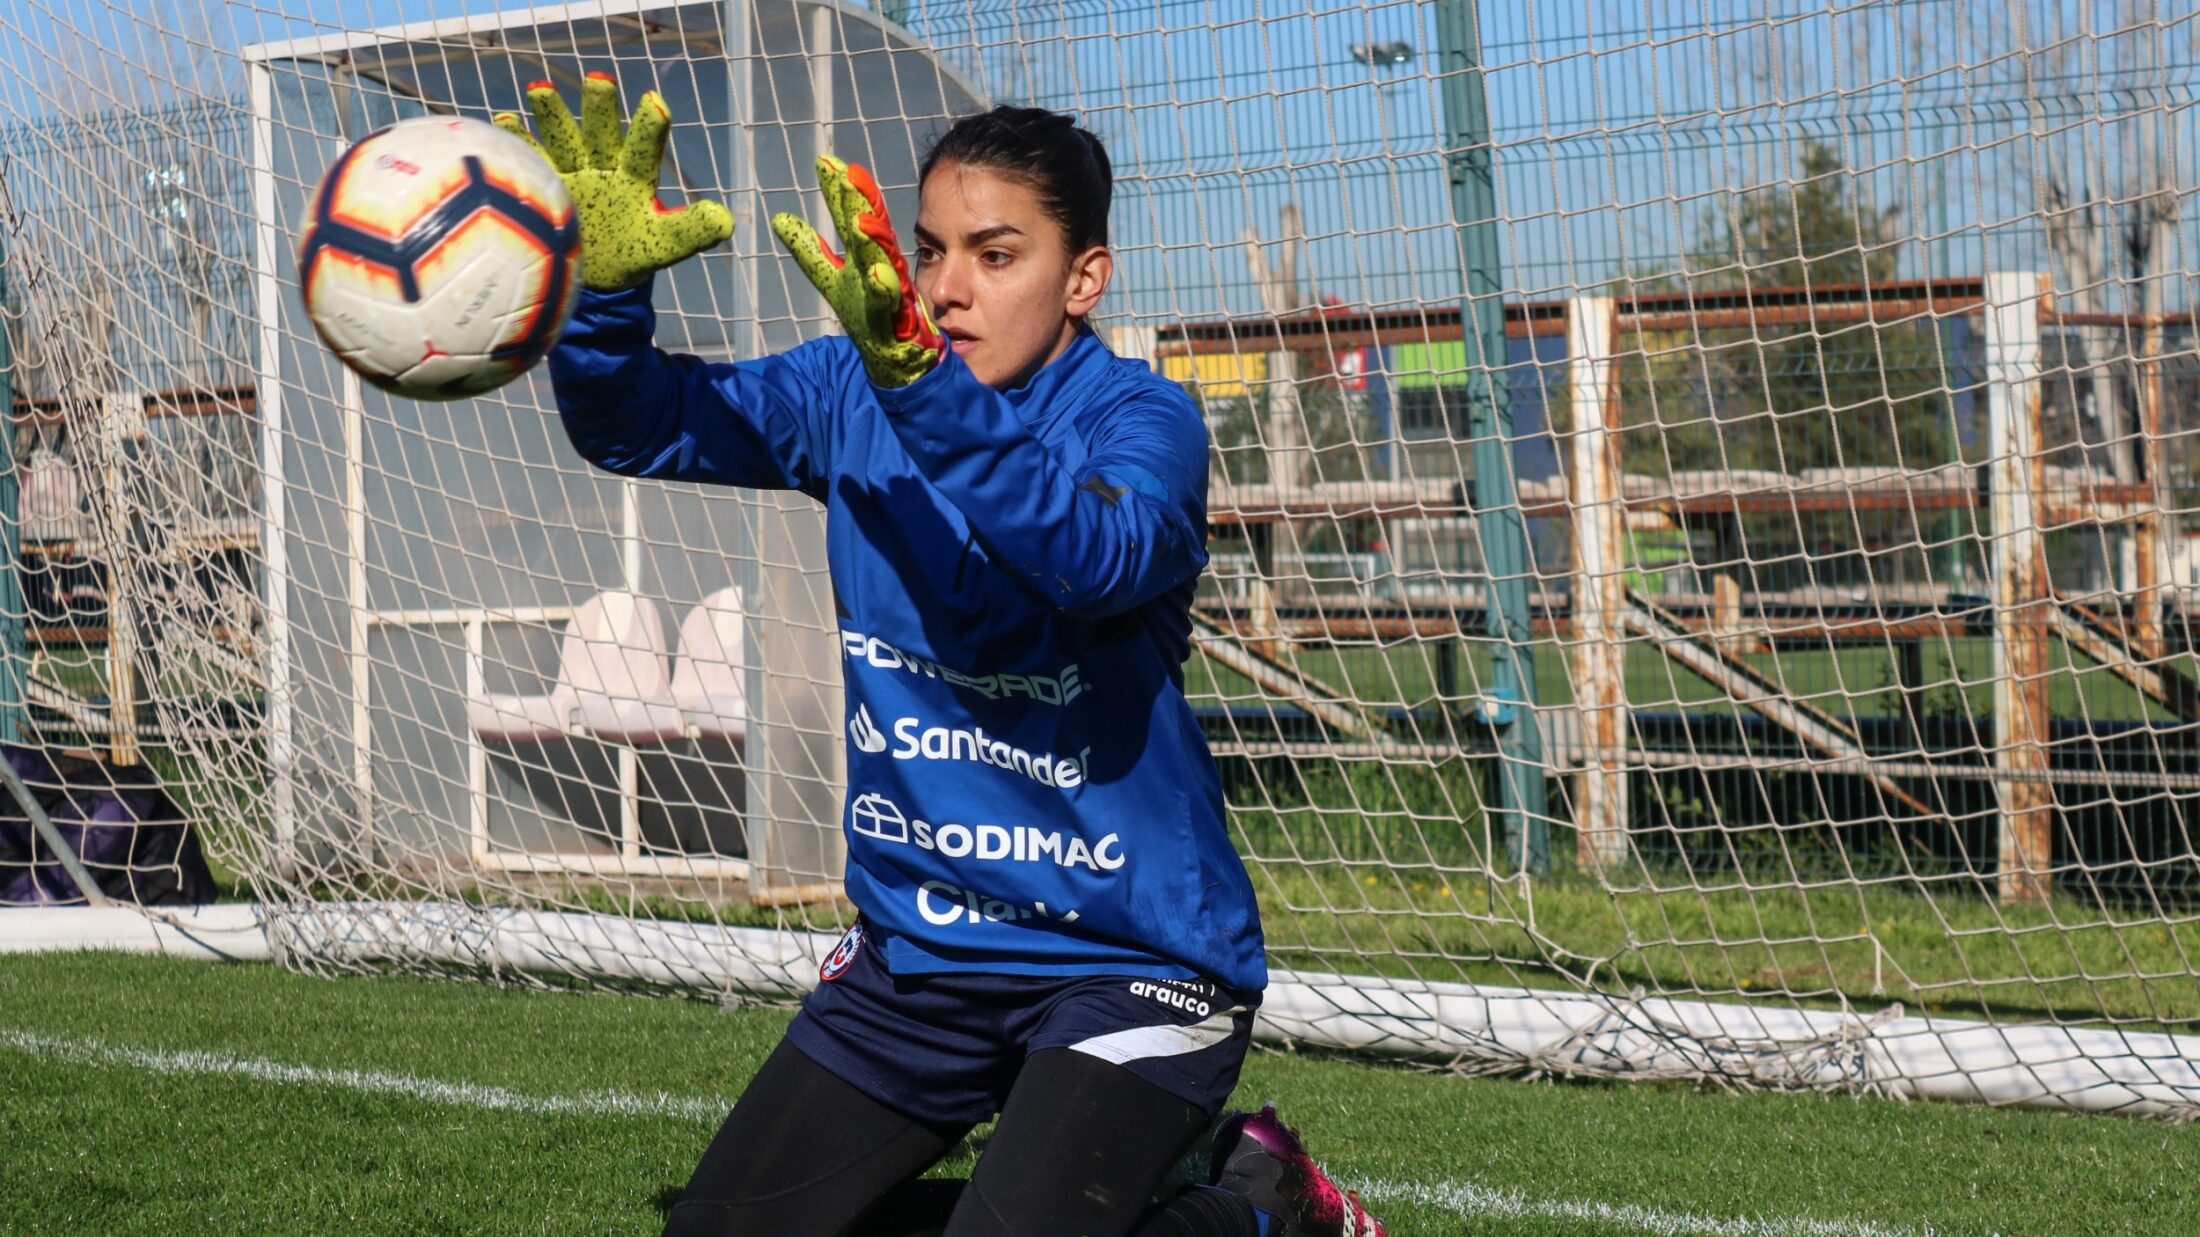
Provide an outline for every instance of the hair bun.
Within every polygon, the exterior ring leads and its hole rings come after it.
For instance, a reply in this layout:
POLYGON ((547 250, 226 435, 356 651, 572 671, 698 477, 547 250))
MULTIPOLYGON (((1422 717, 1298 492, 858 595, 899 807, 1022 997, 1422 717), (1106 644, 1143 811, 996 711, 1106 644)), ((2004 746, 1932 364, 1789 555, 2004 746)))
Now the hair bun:
POLYGON ((1002 104, 989 111, 960 119, 933 144, 920 163, 920 185, 941 162, 985 169, 1023 182, 1036 189, 1045 212, 1060 225, 1072 253, 1107 243, 1107 219, 1112 191, 1112 166, 1099 137, 1072 116, 1043 109, 1002 104))
POLYGON ((1072 129, 1083 141, 1097 167, 1103 180, 1112 184, 1112 165, 1100 138, 1092 131, 1081 126, 1072 129))

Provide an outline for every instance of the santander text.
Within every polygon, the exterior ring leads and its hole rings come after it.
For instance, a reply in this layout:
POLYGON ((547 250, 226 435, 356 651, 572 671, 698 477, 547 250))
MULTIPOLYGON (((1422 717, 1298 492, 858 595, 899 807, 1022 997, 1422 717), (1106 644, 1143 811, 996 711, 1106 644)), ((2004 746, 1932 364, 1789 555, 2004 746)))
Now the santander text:
POLYGON ((923 727, 918 718, 902 717, 894 723, 895 746, 890 755, 897 760, 919 759, 973 761, 1022 774, 1041 784, 1062 789, 1073 789, 1083 782, 1083 768, 1080 759, 1029 752, 986 734, 983 728, 923 727))

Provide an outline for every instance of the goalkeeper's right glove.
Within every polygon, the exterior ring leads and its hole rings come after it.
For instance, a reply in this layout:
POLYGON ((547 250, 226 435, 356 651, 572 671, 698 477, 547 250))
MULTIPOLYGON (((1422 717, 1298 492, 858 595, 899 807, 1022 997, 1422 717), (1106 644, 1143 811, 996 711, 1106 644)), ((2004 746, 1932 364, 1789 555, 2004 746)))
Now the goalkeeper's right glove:
POLYGON ((577 125, 557 89, 548 82, 530 83, 526 95, 542 139, 537 143, 516 113, 498 113, 494 123, 534 145, 562 176, 575 203, 581 233, 584 286, 601 292, 637 287, 658 271, 730 238, 734 219, 720 202, 704 199, 672 211, 656 200, 662 157, 670 123, 669 109, 655 90, 644 94, 622 143, 617 85, 608 75, 591 71, 583 83, 581 122, 577 125))

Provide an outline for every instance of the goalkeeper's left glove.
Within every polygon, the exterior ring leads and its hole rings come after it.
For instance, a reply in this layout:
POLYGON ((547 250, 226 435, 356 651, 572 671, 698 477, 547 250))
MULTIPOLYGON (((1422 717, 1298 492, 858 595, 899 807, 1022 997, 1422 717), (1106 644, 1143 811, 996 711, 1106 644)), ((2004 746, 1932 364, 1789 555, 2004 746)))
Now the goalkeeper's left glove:
POLYGON ((825 297, 860 353, 871 380, 880 387, 900 387, 914 382, 939 363, 945 344, 917 293, 877 185, 868 170, 828 155, 817 158, 819 183, 847 257, 836 254, 807 222, 789 213, 774 215, 771 227, 805 274, 825 297))
POLYGON ((656 200, 662 159, 670 123, 669 109, 655 90, 644 94, 622 142, 617 85, 608 75, 591 71, 583 82, 581 122, 577 125, 555 86, 547 82, 530 83, 526 95, 542 138, 538 144, 515 113, 498 113, 494 123, 535 146, 562 176, 573 199, 580 224, 584 286, 607 292, 638 286, 659 270, 727 240, 733 232, 733 219, 721 202, 702 200, 671 211, 656 200))

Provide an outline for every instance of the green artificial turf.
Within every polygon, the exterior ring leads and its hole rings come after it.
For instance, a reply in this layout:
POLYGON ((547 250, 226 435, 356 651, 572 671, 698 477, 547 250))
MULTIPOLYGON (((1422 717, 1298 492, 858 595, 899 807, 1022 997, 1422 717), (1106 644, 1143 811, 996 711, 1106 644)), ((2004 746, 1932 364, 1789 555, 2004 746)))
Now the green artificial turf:
MULTIPOLYGON (((717 1105, 735 1095, 785 1026, 783 1009, 722 1009, 699 1001, 512 989, 430 979, 306 977, 259 965, 210 965, 107 954, 0 957, 0 1229, 60 1233, 651 1233, 710 1134, 717 1105)), ((1238 1103, 1274 1100, 1339 1177, 1364 1186, 1395 1234, 1709 1233, 1771 1237, 1851 1233, 2175 1233, 2200 1213, 2199 1132, 2140 1120, 1839 1097, 1700 1092, 1676 1085, 1570 1085, 1456 1078, 1392 1065, 1261 1051, 1249 1061, 1238 1103)), ((983 1131, 942 1172, 965 1171, 983 1131)))

